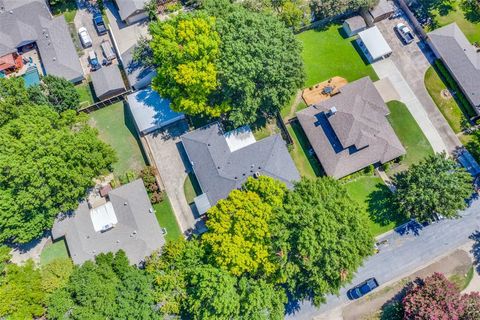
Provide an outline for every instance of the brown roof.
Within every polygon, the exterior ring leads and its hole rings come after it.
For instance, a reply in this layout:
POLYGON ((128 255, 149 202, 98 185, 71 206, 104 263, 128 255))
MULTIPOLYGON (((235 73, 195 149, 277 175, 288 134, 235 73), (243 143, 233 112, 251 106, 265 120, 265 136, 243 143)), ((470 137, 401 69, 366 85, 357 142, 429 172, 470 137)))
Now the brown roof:
POLYGON ((369 77, 365 77, 342 87, 340 93, 327 100, 298 112, 297 117, 325 171, 329 176, 340 178, 362 169, 371 164, 388 162, 402 155, 406 152, 386 117, 390 112, 369 77))

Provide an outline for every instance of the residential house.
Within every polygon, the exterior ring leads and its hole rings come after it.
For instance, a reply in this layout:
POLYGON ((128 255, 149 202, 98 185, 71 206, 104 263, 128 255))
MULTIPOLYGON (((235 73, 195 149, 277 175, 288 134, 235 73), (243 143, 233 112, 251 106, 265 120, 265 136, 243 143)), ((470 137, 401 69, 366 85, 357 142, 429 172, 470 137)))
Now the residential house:
POLYGON ((344 21, 343 25, 343 29, 348 37, 351 37, 366 29, 367 27, 364 18, 358 15, 354 16, 349 18, 344 21))
POLYGON ((112 64, 113 65, 106 66, 96 71, 91 73, 91 78, 94 90, 96 95, 99 100, 104 100, 125 92, 125 85, 120 71, 118 65, 112 64))
POLYGON ((145 6, 150 0, 115 0, 119 10, 119 14, 121 19, 127 24, 132 24, 148 18, 148 13, 146 9, 145 10, 145 6))
POLYGON ((133 55, 136 45, 134 45, 121 54, 121 58, 122 62, 127 78, 132 90, 139 90, 145 88, 150 85, 151 81, 155 77, 156 73, 154 68, 146 66, 140 62, 133 59, 133 55))

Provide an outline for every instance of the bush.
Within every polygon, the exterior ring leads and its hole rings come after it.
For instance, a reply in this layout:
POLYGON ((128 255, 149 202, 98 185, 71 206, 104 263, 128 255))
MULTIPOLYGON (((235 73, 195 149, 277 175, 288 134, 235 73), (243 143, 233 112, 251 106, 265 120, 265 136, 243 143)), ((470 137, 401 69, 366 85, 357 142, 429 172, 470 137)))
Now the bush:
POLYGON ((165 198, 165 196, 164 192, 153 192, 150 198, 151 202, 154 204, 162 202, 165 198))
POLYGON ((370 166, 365 167, 364 172, 365 174, 370 175, 374 173, 374 166, 372 165, 368 165, 370 166))

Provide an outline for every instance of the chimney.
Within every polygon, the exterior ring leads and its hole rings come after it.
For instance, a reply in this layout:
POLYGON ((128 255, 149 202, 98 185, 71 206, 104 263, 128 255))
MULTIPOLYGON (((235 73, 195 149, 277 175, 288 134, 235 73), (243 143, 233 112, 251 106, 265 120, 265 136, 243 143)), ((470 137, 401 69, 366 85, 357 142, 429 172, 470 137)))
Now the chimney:
POLYGON ((337 111, 336 107, 332 107, 329 111, 330 116, 334 115, 337 111))

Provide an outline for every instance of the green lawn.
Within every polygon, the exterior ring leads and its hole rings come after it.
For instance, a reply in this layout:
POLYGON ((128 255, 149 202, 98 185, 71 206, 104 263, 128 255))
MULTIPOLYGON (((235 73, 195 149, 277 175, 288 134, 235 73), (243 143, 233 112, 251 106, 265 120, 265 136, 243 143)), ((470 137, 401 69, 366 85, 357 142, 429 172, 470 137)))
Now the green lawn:
POLYGON ((345 78, 350 82, 369 75, 374 81, 379 79, 372 67, 364 62, 361 55, 356 49, 353 43, 353 38, 343 38, 341 31, 341 25, 334 24, 321 30, 310 30, 299 34, 298 39, 302 42, 303 46, 302 55, 305 67, 306 75, 306 80, 305 87, 324 81, 334 76, 339 76, 345 78))
POLYGON ((424 82, 428 92, 443 115, 455 133, 461 132, 463 125, 467 119, 466 118, 459 105, 453 97, 447 98, 442 97, 442 91, 447 90, 447 85, 442 79, 432 65, 427 71, 424 78, 424 82))
POLYGON ((460 6, 461 0, 453 0, 451 9, 441 13, 437 9, 431 12, 436 22, 436 27, 441 27, 447 25, 451 23, 456 22, 457 24, 464 33, 470 42, 480 42, 480 18, 478 15, 465 13, 460 6))
POLYGON ((122 101, 96 111, 90 114, 90 124, 99 130, 100 138, 111 146, 116 152, 118 160, 113 166, 113 171, 117 176, 121 176, 130 171, 139 172, 145 165, 145 161, 132 118, 127 108, 122 101))
POLYGON ((50 244, 46 245, 43 249, 40 255, 40 261, 41 265, 45 265, 54 260, 60 258, 67 258, 69 257, 65 241, 64 240, 60 240, 50 244))
POLYGON ((86 82, 88 83, 83 83, 76 86, 75 87, 76 90, 80 97, 80 108, 83 108, 93 104, 94 102, 94 96, 93 91, 91 87, 91 82, 86 82))
POLYGON ((403 162, 407 166, 419 162, 427 156, 434 153, 430 144, 417 123, 403 102, 395 101, 391 101, 387 103, 390 112, 388 119, 405 149, 406 149, 407 153, 403 162))
POLYGON ((165 199, 161 202, 153 205, 155 212, 159 225, 167 230, 166 240, 174 240, 179 238, 182 234, 177 222, 170 203, 168 196, 165 195, 165 199))
POLYGON ((187 202, 188 203, 190 204, 194 202, 194 198, 202 193, 198 182, 194 173, 190 172, 186 178, 184 184, 184 191, 187 202))
POLYGON ((369 217, 369 228, 374 236, 379 235, 388 231, 403 223, 404 221, 394 214, 396 210, 392 209, 391 200, 392 195, 390 191, 379 177, 373 176, 363 176, 346 183, 345 186, 350 197, 362 205, 368 213, 369 217))
POLYGON ((51 8, 53 15, 57 15, 64 14, 65 18, 68 24, 69 23, 73 22, 74 19, 76 14, 77 8, 75 1, 76 0, 61 0, 63 1, 58 1, 58 5, 51 6, 51 8))
POLYGON ((313 155, 309 155, 308 151, 310 147, 308 140, 300 125, 296 120, 287 125, 287 129, 291 136, 295 144, 289 147, 290 153, 295 164, 301 176, 309 178, 314 178, 321 175, 322 171, 320 165, 316 159, 313 155))

